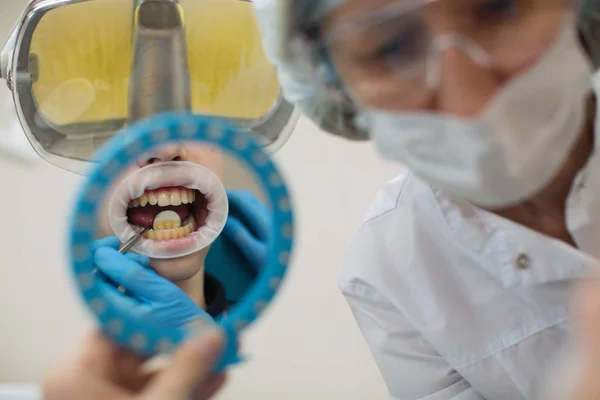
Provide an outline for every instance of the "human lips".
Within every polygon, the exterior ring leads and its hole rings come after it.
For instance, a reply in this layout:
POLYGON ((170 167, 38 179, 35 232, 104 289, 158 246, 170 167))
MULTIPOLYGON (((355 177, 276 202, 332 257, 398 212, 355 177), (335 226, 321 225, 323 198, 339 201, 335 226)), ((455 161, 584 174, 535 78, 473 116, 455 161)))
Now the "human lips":
POLYGON ((198 164, 187 162, 168 162, 153 164, 132 172, 116 186, 110 197, 109 218, 111 229, 122 242, 129 240, 132 236, 146 228, 151 228, 132 250, 153 258, 165 259, 181 257, 191 254, 209 246, 220 234, 227 220, 228 210, 227 193, 220 179, 210 170, 198 164))

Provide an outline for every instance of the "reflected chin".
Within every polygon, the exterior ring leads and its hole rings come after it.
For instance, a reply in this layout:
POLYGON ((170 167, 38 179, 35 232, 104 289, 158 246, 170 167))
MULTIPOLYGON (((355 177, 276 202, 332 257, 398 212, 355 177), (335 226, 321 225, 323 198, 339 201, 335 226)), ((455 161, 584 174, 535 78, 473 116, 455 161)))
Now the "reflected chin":
POLYGON ((201 251, 187 256, 170 259, 151 259, 151 266, 159 275, 172 282, 177 283, 191 279, 204 269, 204 261, 209 250, 205 249, 201 251))

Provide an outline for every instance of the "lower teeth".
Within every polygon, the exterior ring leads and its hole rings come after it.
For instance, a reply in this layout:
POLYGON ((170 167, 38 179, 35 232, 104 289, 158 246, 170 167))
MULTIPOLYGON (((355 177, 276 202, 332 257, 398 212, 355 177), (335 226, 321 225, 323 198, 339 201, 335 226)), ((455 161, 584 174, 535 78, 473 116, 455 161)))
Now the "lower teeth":
POLYGON ((171 229, 150 230, 144 234, 144 238, 152 240, 168 240, 173 239, 182 238, 187 236, 196 230, 196 225, 194 220, 191 216, 184 222, 184 226, 182 227, 171 229))

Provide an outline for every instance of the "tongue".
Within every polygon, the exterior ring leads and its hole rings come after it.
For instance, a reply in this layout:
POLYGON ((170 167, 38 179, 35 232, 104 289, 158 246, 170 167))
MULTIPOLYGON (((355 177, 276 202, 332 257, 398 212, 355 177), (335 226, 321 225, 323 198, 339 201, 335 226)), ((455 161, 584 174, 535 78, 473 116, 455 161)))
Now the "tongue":
POLYGON ((171 210, 177 213, 183 222, 189 215, 189 205, 174 206, 162 207, 149 205, 149 206, 134 208, 128 210, 128 220, 130 224, 146 228, 147 227, 151 227, 156 216, 160 213, 167 210, 171 210))

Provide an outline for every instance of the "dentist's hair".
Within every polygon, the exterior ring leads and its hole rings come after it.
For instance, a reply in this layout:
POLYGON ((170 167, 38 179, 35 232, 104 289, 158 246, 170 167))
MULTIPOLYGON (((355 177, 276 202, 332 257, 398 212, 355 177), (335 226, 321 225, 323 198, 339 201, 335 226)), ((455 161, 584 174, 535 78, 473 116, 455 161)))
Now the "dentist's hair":
POLYGON ((579 27, 582 38, 582 41, 596 69, 600 69, 600 0, 578 0, 578 15, 579 27))
POLYGON ((353 140, 367 140, 369 137, 367 132, 359 127, 356 122, 357 114, 355 106, 340 80, 333 64, 324 48, 317 45, 321 38, 319 21, 326 13, 346 0, 254 0, 253 3, 263 39, 263 43, 266 55, 276 67, 283 94, 287 101, 298 106, 302 111, 307 116, 326 132, 353 140))

